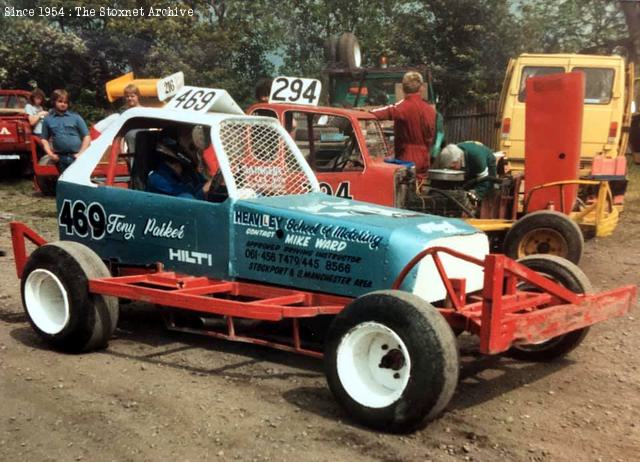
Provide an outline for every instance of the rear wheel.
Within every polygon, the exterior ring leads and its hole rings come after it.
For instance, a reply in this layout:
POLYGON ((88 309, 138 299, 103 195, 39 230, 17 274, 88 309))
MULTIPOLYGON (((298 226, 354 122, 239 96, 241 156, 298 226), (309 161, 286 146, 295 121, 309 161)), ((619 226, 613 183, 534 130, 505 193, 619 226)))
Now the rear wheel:
POLYGON ((29 321, 36 332, 53 348, 70 352, 83 352, 105 347, 114 331, 118 320, 118 299, 90 293, 88 289, 88 279, 109 277, 110 273, 100 258, 89 248, 79 243, 64 241, 59 241, 39 247, 31 255, 24 268, 21 283, 21 291, 24 308, 29 321))
MULTIPOLYGON (((34 180, 37 188, 43 195, 48 196, 54 196, 56 191, 57 178, 52 176, 43 176, 35 175, 34 180)), ((55 165, 52 159, 48 155, 44 155, 43 157, 39 159, 38 164, 41 166, 55 165)))
POLYGON ((338 36, 333 36, 326 40, 325 45, 325 58, 327 62, 331 65, 335 65, 337 58, 338 36))
POLYGON ((543 210, 528 214, 518 220, 507 233, 504 242, 504 253, 511 258, 517 259, 536 254, 547 254, 559 256, 577 264, 582 256, 584 241, 582 233, 578 225, 567 216, 559 212, 543 210))
POLYGON ((346 65, 350 71, 357 70, 361 64, 361 50, 356 36, 352 33, 343 33, 338 40, 338 60, 346 65))
POLYGON ((349 415, 364 425, 384 431, 401 432, 413 430, 442 412, 452 397, 458 380, 459 359, 456 340, 447 322, 433 306, 415 295, 397 291, 378 291, 358 298, 344 309, 334 320, 329 330, 325 347, 325 369, 329 385, 335 397, 349 415))
MULTIPOLYGON (((574 264, 562 258, 551 255, 534 255, 519 260, 520 263, 576 293, 587 293, 592 291, 592 286, 586 275, 574 264)), ((517 359, 532 361, 549 361, 564 356, 577 347, 584 340, 589 330, 588 326, 537 344, 525 344, 513 346, 506 354, 517 359)), ((530 290, 532 288, 522 288, 530 290)))

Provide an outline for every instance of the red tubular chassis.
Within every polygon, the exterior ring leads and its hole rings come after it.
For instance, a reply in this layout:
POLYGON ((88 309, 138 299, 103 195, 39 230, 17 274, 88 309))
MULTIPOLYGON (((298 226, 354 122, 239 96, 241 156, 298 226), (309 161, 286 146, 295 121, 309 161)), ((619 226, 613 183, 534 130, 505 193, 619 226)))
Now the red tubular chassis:
MULTIPOLYGON (((436 247, 426 250, 415 256, 402 271, 393 284, 392 289, 398 289, 405 277, 420 260, 426 257, 432 257, 449 296, 443 307, 437 308, 455 331, 467 331, 480 337, 480 352, 486 354, 502 353, 517 344, 536 344, 629 312, 637 297, 635 286, 626 286, 594 294, 577 294, 550 280, 529 268, 502 255, 490 254, 482 261, 446 248, 436 247), (484 287, 480 294, 466 294, 465 280, 448 278, 440 259, 440 254, 447 254, 483 267, 484 273, 484 287)), ((159 264, 156 269, 118 268, 118 276, 89 280, 89 289, 91 293, 153 303, 160 306, 209 315, 222 315, 226 323, 225 333, 179 326, 173 320, 174 309, 166 318, 168 327, 174 330, 202 333, 219 338, 268 346, 315 357, 323 357, 321 350, 304 348, 300 338, 299 320, 320 315, 336 315, 352 302, 353 298, 316 293, 241 281, 229 281, 164 272, 159 264), (270 321, 292 320, 291 339, 287 342, 273 341, 236 334, 234 318, 270 321)), ((13 222, 11 228, 17 274, 20 279, 27 260, 26 240, 40 247, 47 242, 23 223, 13 222)))

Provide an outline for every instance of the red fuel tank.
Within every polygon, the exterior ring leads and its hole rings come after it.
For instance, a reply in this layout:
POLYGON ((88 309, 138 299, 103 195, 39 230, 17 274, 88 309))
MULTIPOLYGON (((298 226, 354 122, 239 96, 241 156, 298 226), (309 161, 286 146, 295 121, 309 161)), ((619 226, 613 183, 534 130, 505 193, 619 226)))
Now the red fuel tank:
POLYGON ((529 78, 526 83, 525 158, 525 197, 529 199, 527 212, 550 208, 567 213, 571 211, 576 201, 577 185, 567 186, 562 189, 556 187, 537 190, 530 197, 530 191, 538 185, 558 181, 578 179, 582 130, 582 122, 584 95, 584 74, 580 72, 572 72, 529 78))

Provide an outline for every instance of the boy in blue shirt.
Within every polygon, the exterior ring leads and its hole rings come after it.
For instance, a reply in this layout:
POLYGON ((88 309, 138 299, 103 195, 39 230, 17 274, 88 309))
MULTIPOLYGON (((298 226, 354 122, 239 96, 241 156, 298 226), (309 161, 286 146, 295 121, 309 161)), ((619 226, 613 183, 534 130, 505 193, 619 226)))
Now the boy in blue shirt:
POLYGON ((51 101, 54 105, 53 111, 44 118, 42 128, 42 143, 45 151, 57 165, 58 170, 61 174, 77 157, 89 147, 91 141, 86 123, 79 114, 68 110, 69 100, 68 93, 62 89, 56 89, 51 96, 51 101))

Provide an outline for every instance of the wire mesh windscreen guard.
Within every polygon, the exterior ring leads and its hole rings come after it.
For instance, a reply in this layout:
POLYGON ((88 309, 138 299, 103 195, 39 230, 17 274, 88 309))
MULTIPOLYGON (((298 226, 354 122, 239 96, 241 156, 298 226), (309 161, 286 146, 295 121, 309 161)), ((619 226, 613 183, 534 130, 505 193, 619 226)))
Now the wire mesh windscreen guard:
POLYGON ((312 185, 293 153, 275 125, 271 122, 258 120, 252 121, 230 119, 220 123, 220 137, 223 149, 229 161, 230 168, 238 190, 253 190, 258 196, 274 196, 304 194, 314 191, 312 185))

